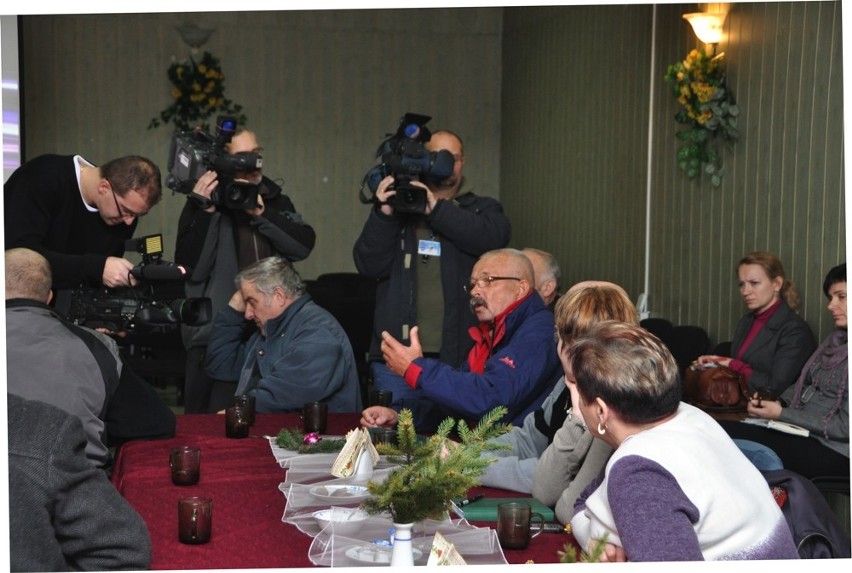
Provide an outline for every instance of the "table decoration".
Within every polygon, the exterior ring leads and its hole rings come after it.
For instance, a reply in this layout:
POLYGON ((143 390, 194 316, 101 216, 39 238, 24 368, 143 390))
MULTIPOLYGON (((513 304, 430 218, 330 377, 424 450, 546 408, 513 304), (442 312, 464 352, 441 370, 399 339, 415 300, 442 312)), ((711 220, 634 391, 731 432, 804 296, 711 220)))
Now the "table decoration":
POLYGON ((224 74, 218 58, 206 51, 199 57, 193 55, 185 62, 172 62, 167 71, 168 78, 172 85, 171 94, 172 102, 149 122, 148 129, 171 124, 176 132, 189 131, 200 125, 203 130, 208 131, 208 119, 222 114, 235 116, 240 124, 246 124, 246 117, 242 112, 242 106, 225 97, 224 74))
MULTIPOLYGON (((605 551, 609 534, 605 533, 602 538, 593 540, 593 546, 591 551, 578 550, 576 546, 570 542, 567 542, 562 550, 557 552, 561 563, 599 563, 605 551)), ((570 534, 570 525, 566 525, 566 534, 570 534)))
POLYGON ((334 476, 343 478, 358 475, 368 476, 372 474, 373 469, 379 460, 379 455, 370 438, 368 431, 364 428, 358 428, 347 433, 344 446, 337 458, 332 465, 331 472, 334 476))
MULTIPOLYGON (((360 528, 354 540, 320 528, 312 515, 305 518, 304 531, 288 520, 308 508, 288 508, 288 517, 282 520, 283 506, 291 485, 281 486, 283 480, 298 479, 289 469, 281 468, 272 450, 281 448, 274 444, 278 430, 300 425, 298 414, 258 414, 252 437, 246 440, 231 440, 223 436, 221 414, 177 415, 175 438, 166 440, 143 440, 128 442, 118 449, 111 479, 116 488, 141 515, 149 529, 152 546, 152 570, 296 569, 317 566, 370 566, 346 557, 345 552, 351 545, 367 543, 380 538, 389 544, 392 524, 389 514, 372 516, 373 526, 362 534, 360 528), (215 499, 217 516, 211 543, 201 546, 182 544, 177 537, 175 507, 178 493, 185 492, 172 484, 165 462, 171 449, 186 444, 197 445, 204 450, 206 468, 197 492, 215 499)), ((527 550, 502 553, 493 531, 453 517, 453 521, 442 521, 437 529, 455 545, 469 565, 488 565, 524 562, 531 558, 537 563, 555 563, 567 536, 547 534, 538 536, 527 550)), ((294 498, 311 496, 306 491, 317 484, 351 481, 335 479, 328 473, 336 454, 293 454, 290 467, 301 470, 322 457, 327 458, 322 479, 311 478, 310 484, 291 484, 302 489, 294 498)), ((414 548, 425 552, 414 564, 425 565, 437 524, 427 520, 416 523, 413 533, 414 548)), ((329 436, 343 437, 346 431, 359 425, 360 413, 329 413, 329 436)), ((504 497, 514 492, 480 486, 466 496, 504 497)), ((312 512, 331 508, 332 503, 314 498, 312 512)), ((376 468, 373 479, 382 474, 376 468)), ((359 502, 346 506, 355 509, 359 502)))
POLYGON ((411 565, 413 561, 410 531, 414 523, 446 513, 452 500, 465 497, 469 489, 478 485, 482 472, 495 458, 481 455, 486 451, 500 449, 505 446, 487 441, 506 432, 510 426, 499 422, 507 413, 507 408, 500 406, 485 414, 472 431, 465 421, 447 418, 440 424, 436 433, 422 442, 418 440, 411 411, 405 408, 400 412, 397 426, 398 444, 379 444, 376 449, 400 466, 391 470, 382 483, 371 480, 366 484, 371 494, 361 505, 369 514, 388 513, 392 516, 395 531, 394 548, 391 565, 411 565), (456 443, 448 437, 454 428, 461 441, 456 443))
POLYGON ((466 565, 465 561, 453 544, 443 536, 440 532, 436 532, 434 538, 427 565, 428 566, 461 565, 466 565))
POLYGON ((335 439, 323 438, 318 434, 311 432, 306 434, 295 428, 286 428, 280 430, 275 439, 276 445, 286 450, 290 450, 300 453, 322 453, 337 452, 341 451, 347 441, 344 439, 335 439))
MULTIPOLYGON (((389 565, 393 550, 390 542, 393 526, 389 517, 374 516, 364 522, 357 532, 342 534, 331 527, 324 528, 315 534, 309 550, 310 563, 318 566, 343 567, 389 565)), ((475 527, 464 520, 453 520, 446 518, 442 520, 428 519, 415 523, 412 532, 412 558, 414 565, 427 565, 437 532, 453 546, 466 563, 472 565, 499 565, 508 563, 492 529, 475 527)))
MULTIPOLYGON (((366 489, 362 489, 362 495, 333 496, 333 490, 348 491, 344 488, 356 487, 366 488, 368 479, 378 481, 385 480, 391 468, 375 470, 369 478, 357 476, 346 478, 336 478, 329 476, 323 480, 313 480, 309 483, 280 483, 279 488, 286 498, 282 521, 293 525, 307 535, 314 536, 320 531, 313 516, 314 511, 335 507, 356 508, 370 495, 366 489)), ((389 517, 381 516, 386 522, 385 531, 391 527, 389 517)), ((324 471, 329 471, 328 465, 324 471)))
MULTIPOLYGON (((286 460, 287 472, 283 484, 287 486, 294 484, 317 484, 326 482, 335 478, 331 473, 330 469, 336 458, 337 454, 324 454, 298 455, 286 460)), ((373 472, 393 467, 397 464, 388 461, 384 456, 373 467, 373 472)))
POLYGON ((673 93, 682 108, 675 114, 675 120, 683 126, 675 135, 681 144, 677 154, 678 167, 691 179, 699 176, 702 170, 710 176, 711 184, 715 187, 720 186, 723 173, 721 154, 715 142, 720 139, 730 144, 735 143, 739 137, 737 122, 739 110, 727 81, 723 64, 724 52, 714 56, 698 49, 692 49, 685 59, 668 66, 664 80, 672 86, 673 93))

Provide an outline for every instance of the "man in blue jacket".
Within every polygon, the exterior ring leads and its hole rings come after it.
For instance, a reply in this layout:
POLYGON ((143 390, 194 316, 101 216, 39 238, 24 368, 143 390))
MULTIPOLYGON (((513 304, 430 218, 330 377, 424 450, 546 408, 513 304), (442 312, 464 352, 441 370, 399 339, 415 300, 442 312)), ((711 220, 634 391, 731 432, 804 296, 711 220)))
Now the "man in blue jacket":
MULTIPOLYGON (((465 363, 458 369, 438 360, 423 357, 416 326, 411 330, 411 346, 405 346, 388 333, 383 331, 382 351, 388 368, 405 379, 406 384, 421 391, 421 398, 412 409, 418 431, 432 431, 447 416, 460 417, 473 422, 500 404, 509 409, 504 421, 520 425, 527 413, 537 409, 562 373, 556 349, 553 314, 546 307, 534 288, 535 278, 532 264, 522 252, 512 249, 501 249, 485 253, 475 264, 466 290, 470 296, 470 306, 480 323, 468 330, 474 344, 465 363)), ((393 426, 397 420, 396 410, 376 406, 363 410, 361 424, 368 427, 393 426)))
POLYGON ((305 291, 305 285, 290 263, 281 257, 268 257, 248 266, 236 276, 235 281, 239 288, 215 319, 206 355, 205 365, 208 375, 220 380, 236 382, 236 395, 255 395, 257 412, 283 412, 300 410, 306 402, 318 401, 327 402, 332 412, 352 412, 361 409, 358 377, 352 348, 345 332, 331 314, 314 303, 305 291), (249 338, 245 336, 247 321, 253 322, 257 330, 249 338))
POLYGON ((463 175, 465 159, 461 137, 447 130, 437 130, 424 145, 431 152, 447 151, 454 156, 453 174, 443 181, 412 181, 411 185, 422 188, 427 198, 423 213, 404 213, 394 208, 395 180, 391 175, 380 182, 375 194, 376 201, 354 246, 353 252, 355 267, 361 275, 377 280, 376 304, 370 352, 371 370, 374 388, 393 391, 394 408, 412 407, 422 393, 410 388, 385 365, 381 350, 381 333, 385 331, 406 344, 411 341, 410 332, 414 325, 418 325, 419 343, 424 356, 437 358, 453 367, 461 366, 471 346, 467 330, 476 323, 473 315, 467 312, 467 298, 461 288, 479 257, 490 250, 507 247, 512 228, 500 203, 494 198, 473 194, 473 187, 463 175))

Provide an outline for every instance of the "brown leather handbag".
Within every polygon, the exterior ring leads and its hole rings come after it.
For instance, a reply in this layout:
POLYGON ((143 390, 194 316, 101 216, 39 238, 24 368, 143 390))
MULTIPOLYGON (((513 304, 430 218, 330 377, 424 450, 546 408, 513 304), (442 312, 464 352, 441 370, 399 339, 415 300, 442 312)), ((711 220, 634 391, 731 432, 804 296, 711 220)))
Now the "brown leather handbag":
POLYGON ((686 400, 700 407, 731 410, 746 410, 748 390, 744 377, 726 366, 717 366, 708 368, 687 368, 684 377, 684 395, 686 400))

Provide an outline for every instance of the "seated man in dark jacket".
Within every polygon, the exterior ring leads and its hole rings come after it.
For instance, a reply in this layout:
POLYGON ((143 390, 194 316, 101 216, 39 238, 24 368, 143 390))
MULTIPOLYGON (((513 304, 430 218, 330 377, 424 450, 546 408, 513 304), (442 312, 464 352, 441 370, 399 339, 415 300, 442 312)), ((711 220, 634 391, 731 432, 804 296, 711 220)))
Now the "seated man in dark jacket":
POLYGON ((9 554, 11 571, 120 570, 145 570, 151 565, 151 544, 145 524, 140 516, 118 492, 103 473, 95 468, 87 461, 84 450, 86 439, 79 419, 43 402, 26 400, 12 394, 7 394, 8 418, 9 506, 9 554))
POLYGON ((88 439, 86 454, 95 466, 108 470, 111 465, 110 447, 131 439, 164 438, 174 436, 175 416, 145 380, 138 377, 120 357, 116 343, 108 335, 64 321, 48 304, 52 299, 52 273, 48 261, 37 252, 23 247, 5 251, 7 386, 9 392, 31 400, 39 400, 56 406, 80 418, 88 439))
POLYGON ((248 266, 236 276, 235 281, 239 288, 215 319, 205 359, 206 372, 213 378, 235 382, 236 395, 248 394, 255 396, 257 412, 283 412, 300 410, 306 402, 318 401, 327 402, 330 412, 353 412, 361 409, 359 381, 352 348, 345 331, 331 314, 311 300, 299 275, 288 261, 280 257, 268 257, 248 266), (246 339, 247 320, 253 322, 257 330, 246 339))
MULTIPOLYGON (((501 249, 486 253, 477 261, 465 290, 470 294, 470 306, 480 323, 468 332, 475 342, 466 363, 457 369, 436 359, 423 358, 417 335, 417 327, 412 328, 410 347, 404 345, 384 331, 382 349, 386 363, 391 370, 403 377, 408 385, 421 390, 422 396, 413 409, 417 431, 432 432, 445 417, 452 416, 474 422, 498 405, 505 405, 509 409, 504 421, 520 425, 527 414, 539 407, 562 374, 554 336, 554 318, 534 288, 535 280, 532 264, 522 252, 512 249, 501 249)), ((363 410, 361 424, 368 427, 396 425, 397 413, 389 408, 375 406, 363 410)))

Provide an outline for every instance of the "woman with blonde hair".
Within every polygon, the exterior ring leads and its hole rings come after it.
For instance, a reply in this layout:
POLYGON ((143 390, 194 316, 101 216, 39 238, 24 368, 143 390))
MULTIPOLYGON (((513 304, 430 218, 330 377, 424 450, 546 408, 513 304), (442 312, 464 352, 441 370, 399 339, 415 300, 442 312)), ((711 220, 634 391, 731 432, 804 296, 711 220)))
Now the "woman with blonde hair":
POLYGON ((794 471, 810 479, 822 476, 849 477, 849 423, 847 285, 846 263, 831 268, 824 278, 823 291, 828 301, 827 307, 831 313, 836 327, 806 363, 796 383, 788 388, 775 400, 750 400, 747 407, 748 417, 766 420, 776 420, 801 426, 809 431, 808 437, 779 432, 764 426, 736 421, 719 421, 732 438, 755 441, 772 449, 782 461, 785 469, 794 471))
MULTIPOLYGON (((555 507, 557 519, 564 523, 569 521, 573 512, 574 499, 602 468, 609 454, 608 446, 593 442, 591 435, 573 419, 569 419, 566 410, 572 406, 564 378, 560 378, 551 393, 539 409, 526 417, 522 426, 516 427, 496 440, 511 445, 511 450, 491 453, 501 457, 488 467, 481 481, 485 485, 529 493, 547 505, 555 507), (546 458, 546 477, 540 477, 538 468, 546 458)), ((597 281, 585 281, 574 285, 558 300, 555 309, 556 330, 560 338, 570 339, 583 333, 596 323, 603 320, 617 320, 638 324, 639 318, 636 310, 623 288, 612 283, 597 281)))
POLYGON ((738 263, 737 272, 740 293, 749 311, 738 323, 732 339, 730 357, 711 355, 701 356, 695 361, 700 364, 726 366, 744 377, 751 395, 755 393, 764 398, 775 398, 796 381, 803 366, 816 347, 815 339, 807 323, 797 314, 799 298, 795 286, 786 276, 781 261, 771 253, 763 251, 747 253, 738 263))
POLYGON ((605 543, 603 561, 676 561, 701 560, 796 559, 799 555, 786 521, 763 476, 708 414, 682 401, 679 368, 667 347, 647 330, 631 325, 609 321, 596 324, 590 331, 562 348, 560 354, 574 405, 574 416, 581 419, 595 439, 614 449, 604 471, 583 492, 577 502, 571 523, 574 536, 583 549, 591 552, 601 543, 605 543))

